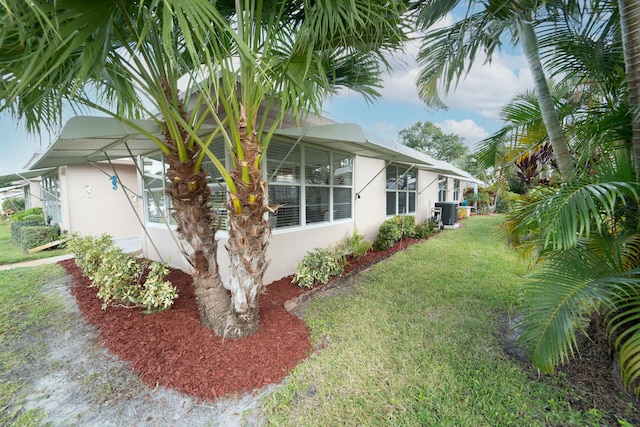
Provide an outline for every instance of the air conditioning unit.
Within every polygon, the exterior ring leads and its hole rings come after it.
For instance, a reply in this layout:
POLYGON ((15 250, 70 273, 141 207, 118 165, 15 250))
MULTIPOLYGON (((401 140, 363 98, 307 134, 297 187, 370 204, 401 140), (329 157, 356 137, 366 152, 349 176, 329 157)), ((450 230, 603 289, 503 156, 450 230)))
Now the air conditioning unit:
POLYGON ((442 213, 441 218, 442 224, 445 226, 452 226, 456 224, 458 218, 457 216, 458 202, 436 202, 435 205, 436 208, 440 208, 442 213))

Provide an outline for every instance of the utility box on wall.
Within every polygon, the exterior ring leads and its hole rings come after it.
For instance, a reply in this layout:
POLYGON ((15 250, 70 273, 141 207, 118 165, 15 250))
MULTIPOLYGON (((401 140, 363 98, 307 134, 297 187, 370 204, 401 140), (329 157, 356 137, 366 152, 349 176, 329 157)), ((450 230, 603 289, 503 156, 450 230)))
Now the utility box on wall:
POLYGON ((434 207, 441 208, 442 213, 441 219, 443 226, 451 226, 457 224, 457 216, 458 202, 436 202, 434 207))

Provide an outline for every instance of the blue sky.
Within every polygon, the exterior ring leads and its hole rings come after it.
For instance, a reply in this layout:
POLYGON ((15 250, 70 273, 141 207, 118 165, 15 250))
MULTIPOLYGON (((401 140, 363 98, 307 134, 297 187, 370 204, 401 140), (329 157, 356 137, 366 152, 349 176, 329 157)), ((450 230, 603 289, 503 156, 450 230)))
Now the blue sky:
MULTIPOLYGON (((419 121, 430 121, 437 125, 445 132, 458 134, 472 150, 477 142, 499 129, 501 124, 497 117, 499 109, 510 101, 512 97, 533 87, 531 76, 525 59, 519 51, 507 51, 494 56, 490 64, 484 64, 482 58, 477 59, 469 74, 444 100, 449 110, 436 110, 425 106, 419 99, 415 85, 418 68, 414 60, 418 50, 417 44, 409 44, 403 55, 396 55, 393 60, 394 69, 385 75, 384 86, 381 90, 382 98, 369 106, 360 95, 347 92, 341 93, 324 104, 325 115, 339 122, 354 122, 362 126, 365 130, 380 136, 396 140, 399 131, 419 121)), ((43 151, 55 137, 56 131, 52 129, 53 135, 28 136, 21 126, 7 116, 0 117, 0 176, 21 171, 36 151, 43 151)), ((445 23, 452 23, 452 17, 448 17, 445 23)))

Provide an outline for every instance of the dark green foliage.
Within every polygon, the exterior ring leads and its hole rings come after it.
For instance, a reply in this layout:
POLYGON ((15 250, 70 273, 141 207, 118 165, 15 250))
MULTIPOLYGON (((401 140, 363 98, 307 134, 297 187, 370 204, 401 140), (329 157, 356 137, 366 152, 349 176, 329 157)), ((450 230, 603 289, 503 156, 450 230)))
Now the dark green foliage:
POLYGON ((387 219, 381 225, 373 245, 374 250, 382 250, 387 249, 403 238, 414 236, 415 224, 415 217, 408 215, 403 215, 387 219))
POLYGON ((431 219, 428 219, 415 226, 413 236, 416 238, 422 239, 427 237, 434 233, 437 227, 437 222, 431 219))
POLYGON ((42 226, 42 222, 38 220, 31 220, 27 221, 11 221, 11 239, 13 243, 20 245, 21 243, 22 228, 27 227, 42 226))
POLYGON ((24 210, 23 210, 12 215, 11 220, 13 222, 18 221, 22 221, 27 219, 26 216, 36 215, 40 216, 44 219, 44 213, 42 208, 40 207, 33 207, 35 208, 31 208, 24 210))
MULTIPOLYGON (((57 224, 53 226, 36 225, 34 226, 23 226, 19 228, 20 237, 18 242, 24 250, 28 250, 54 241, 58 239, 60 235, 60 229, 57 224)), ((29 222, 28 220, 23 222, 29 222)))

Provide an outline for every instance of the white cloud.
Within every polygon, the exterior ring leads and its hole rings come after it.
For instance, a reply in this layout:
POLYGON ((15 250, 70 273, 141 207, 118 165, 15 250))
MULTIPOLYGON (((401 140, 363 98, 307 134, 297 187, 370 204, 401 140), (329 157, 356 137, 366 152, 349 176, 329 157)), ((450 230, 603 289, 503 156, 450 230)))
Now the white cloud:
POLYGON ((381 133, 394 133, 398 131, 397 127, 396 125, 384 122, 375 122, 375 130, 381 133))
POLYGON ((435 124, 446 134, 450 134, 452 133, 457 135, 464 139, 464 143, 471 149, 473 150, 477 142, 478 142, 490 135, 485 129, 481 127, 472 120, 467 119, 460 121, 449 119, 443 121, 435 124))
POLYGON ((491 63, 482 64, 482 58, 474 65, 468 75, 443 99, 450 109, 470 109, 487 118, 497 118, 499 110, 504 106, 516 95, 533 87, 532 78, 524 57, 516 57, 502 54, 495 57, 491 63))

